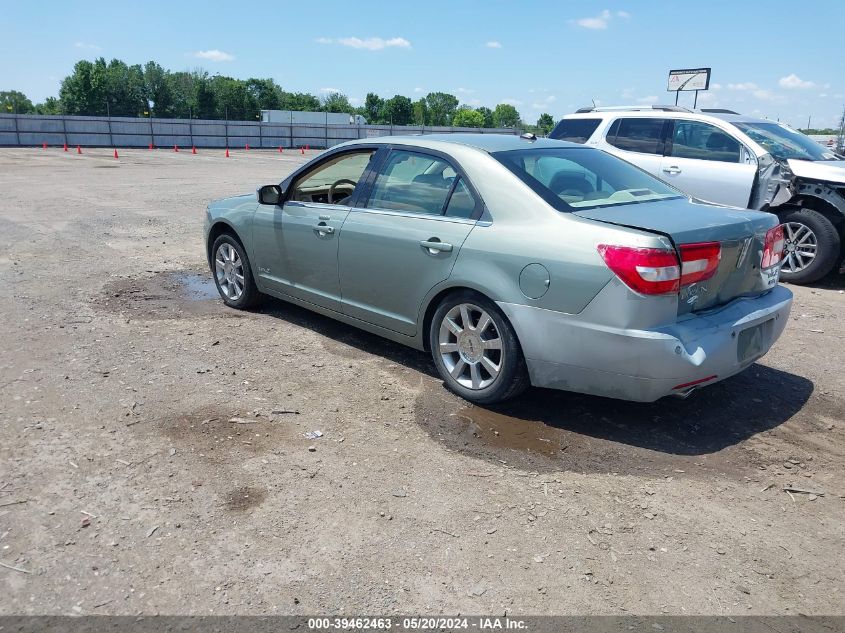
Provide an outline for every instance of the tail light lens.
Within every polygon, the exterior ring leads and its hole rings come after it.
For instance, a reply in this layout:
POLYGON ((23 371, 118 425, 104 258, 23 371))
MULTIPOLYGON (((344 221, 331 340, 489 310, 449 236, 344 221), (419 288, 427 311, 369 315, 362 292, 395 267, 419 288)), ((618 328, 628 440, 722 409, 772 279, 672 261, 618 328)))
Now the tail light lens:
POLYGON ((715 274, 718 268, 721 256, 721 245, 717 242, 698 243, 684 244, 680 246, 681 262, 681 274, 680 285, 683 286, 709 279, 715 274))
POLYGON ((771 229, 766 233, 763 253, 761 265, 761 269, 766 269, 781 263, 784 257, 786 244, 784 236, 783 225, 779 225, 771 229))
POLYGON ((674 251, 654 248, 643 248, 601 244, 597 247, 599 253, 609 268, 632 290, 645 295, 659 295, 679 292, 681 272, 679 261, 674 251))

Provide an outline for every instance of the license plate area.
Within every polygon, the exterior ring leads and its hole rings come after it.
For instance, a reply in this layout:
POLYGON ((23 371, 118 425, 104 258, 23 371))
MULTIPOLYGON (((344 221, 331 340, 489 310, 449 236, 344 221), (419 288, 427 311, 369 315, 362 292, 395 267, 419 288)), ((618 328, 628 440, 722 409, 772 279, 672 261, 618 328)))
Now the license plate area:
POLYGON ((739 363, 744 363, 749 362, 763 355, 771 345, 772 333, 774 325, 774 318, 741 331, 738 336, 737 345, 737 359, 739 363))

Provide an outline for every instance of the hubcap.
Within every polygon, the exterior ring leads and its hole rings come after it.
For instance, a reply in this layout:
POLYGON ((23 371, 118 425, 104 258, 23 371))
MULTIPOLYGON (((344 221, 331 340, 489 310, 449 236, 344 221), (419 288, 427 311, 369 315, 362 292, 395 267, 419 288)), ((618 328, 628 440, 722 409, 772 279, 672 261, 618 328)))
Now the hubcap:
POLYGON ((806 225, 796 222, 784 223, 786 242, 786 256, 782 268, 783 272, 794 273, 804 270, 812 263, 816 256, 818 248, 817 238, 814 232, 806 225))
POLYGON ((439 331, 439 351, 443 364, 453 379, 466 389, 479 390, 490 386, 496 381, 502 369, 504 358, 504 351, 499 331, 491 316, 483 309, 473 304, 466 303, 455 306, 447 312, 441 323, 439 331))
POLYGON ((217 282, 221 292, 227 299, 235 301, 242 295, 244 288, 244 279, 242 262, 236 250, 231 244, 223 243, 218 247, 215 257, 215 274, 217 282))

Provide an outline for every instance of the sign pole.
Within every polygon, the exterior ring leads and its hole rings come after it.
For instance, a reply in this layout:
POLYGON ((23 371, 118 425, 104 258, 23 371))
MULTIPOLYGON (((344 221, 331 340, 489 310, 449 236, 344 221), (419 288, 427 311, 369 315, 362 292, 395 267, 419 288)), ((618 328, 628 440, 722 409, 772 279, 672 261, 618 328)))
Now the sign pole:
POLYGON ((679 91, 674 91, 676 92, 675 105, 676 107, 678 104, 679 91))
POLYGON ((694 103, 694 110, 697 106, 697 99, 699 91, 700 90, 695 90, 694 103))

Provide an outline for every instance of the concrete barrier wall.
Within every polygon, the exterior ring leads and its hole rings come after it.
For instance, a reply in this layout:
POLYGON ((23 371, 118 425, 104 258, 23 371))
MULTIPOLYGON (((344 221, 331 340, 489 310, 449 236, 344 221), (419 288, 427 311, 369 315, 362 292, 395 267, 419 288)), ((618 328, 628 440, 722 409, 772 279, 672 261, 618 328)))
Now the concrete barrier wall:
POLYGON ((412 126, 369 125, 295 124, 235 121, 131 118, 111 117, 55 116, 0 114, 0 146, 12 147, 39 146, 43 144, 96 147, 169 147, 173 146, 215 148, 244 148, 247 144, 252 148, 293 148, 307 146, 314 148, 326 148, 352 139, 396 135, 467 132, 515 134, 516 130, 508 128, 496 129, 412 126))

